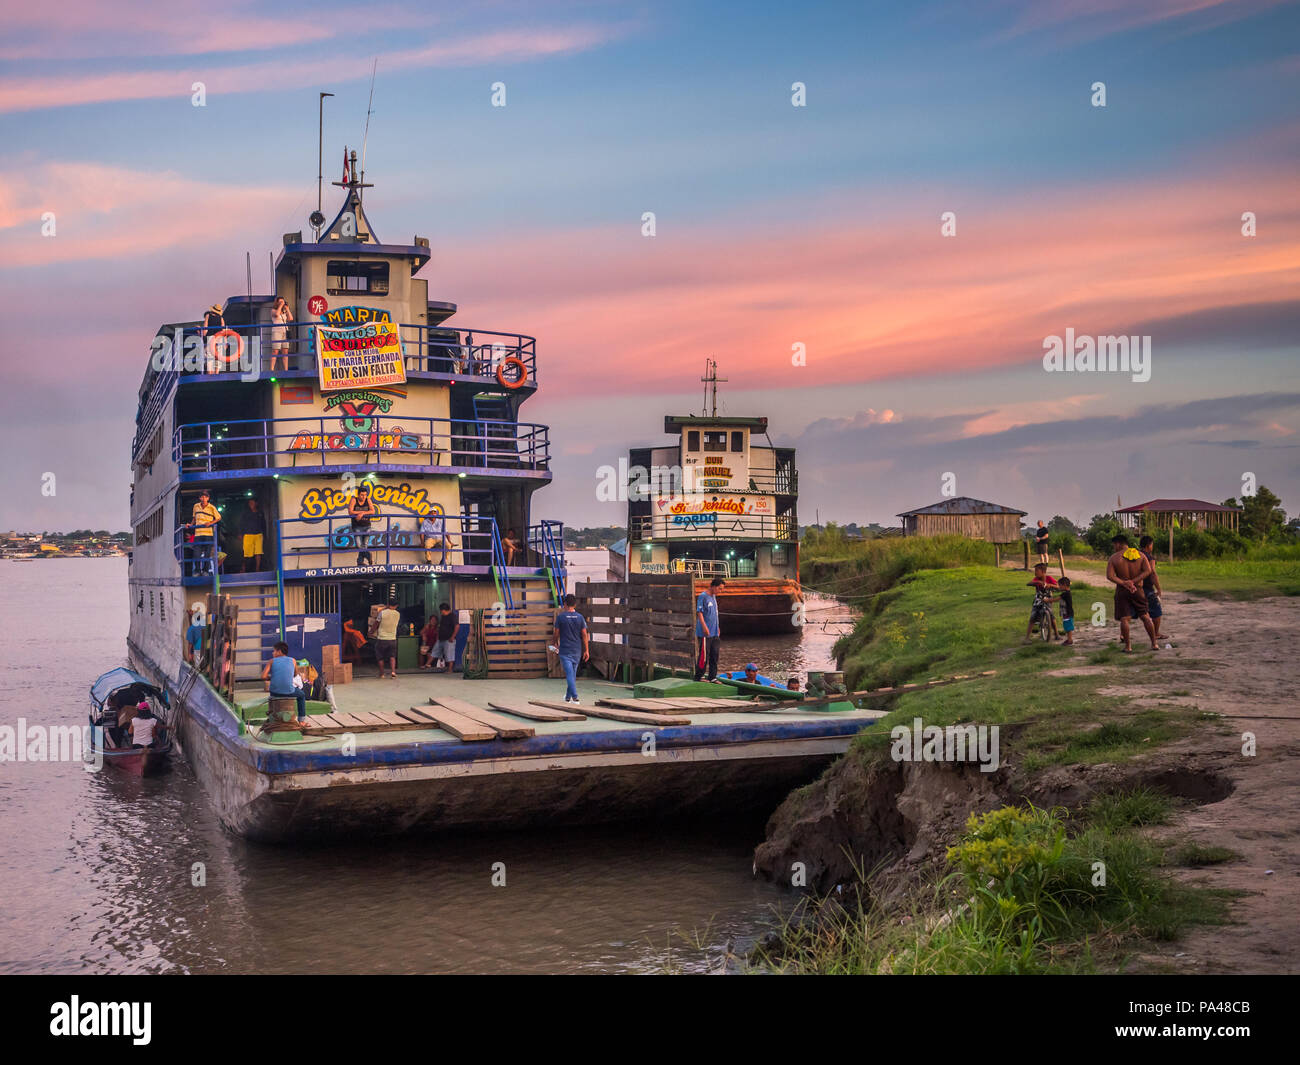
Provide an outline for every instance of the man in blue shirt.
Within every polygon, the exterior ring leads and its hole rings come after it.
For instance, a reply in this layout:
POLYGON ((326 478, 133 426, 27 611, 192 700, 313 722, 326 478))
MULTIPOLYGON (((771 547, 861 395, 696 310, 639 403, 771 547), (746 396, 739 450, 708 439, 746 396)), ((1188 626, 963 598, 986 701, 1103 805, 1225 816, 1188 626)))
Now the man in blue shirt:
POLYGON ((295 660, 289 656, 289 649, 286 642, 280 641, 274 644, 273 653, 262 674, 263 679, 269 681, 268 690, 272 698, 295 698, 297 703, 297 719, 300 724, 305 723, 305 693, 302 688, 294 688, 295 660))
POLYGON ((576 675, 580 660, 584 662, 589 659, 589 632, 584 617, 576 611, 576 596, 568 593, 563 600, 564 609, 555 617, 554 638, 567 683, 565 702, 579 703, 579 699, 576 687, 576 675))
POLYGON ((201 659, 204 626, 199 622, 202 615, 199 604, 195 604, 191 615, 192 621, 186 630, 185 637, 185 659, 197 666, 201 659))
POLYGON ((704 677, 707 671, 709 682, 717 679, 720 642, 718 607, 716 596, 726 583, 722 577, 714 577, 709 588, 698 596, 696 603, 696 627, 695 632, 699 645, 699 656, 697 660, 694 679, 698 681, 704 677))

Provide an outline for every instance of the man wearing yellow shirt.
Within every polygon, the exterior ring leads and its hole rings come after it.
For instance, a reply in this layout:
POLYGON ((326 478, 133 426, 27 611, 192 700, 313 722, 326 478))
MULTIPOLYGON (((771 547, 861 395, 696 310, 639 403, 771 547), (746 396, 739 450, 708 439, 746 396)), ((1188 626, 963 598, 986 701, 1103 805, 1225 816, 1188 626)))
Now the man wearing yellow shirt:
POLYGON ((202 573, 205 569, 203 562, 205 558, 209 560, 205 571, 214 573, 217 555, 215 531, 221 517, 219 510, 212 504, 207 490, 202 490, 192 512, 192 522, 194 534, 194 554, 197 570, 202 573))

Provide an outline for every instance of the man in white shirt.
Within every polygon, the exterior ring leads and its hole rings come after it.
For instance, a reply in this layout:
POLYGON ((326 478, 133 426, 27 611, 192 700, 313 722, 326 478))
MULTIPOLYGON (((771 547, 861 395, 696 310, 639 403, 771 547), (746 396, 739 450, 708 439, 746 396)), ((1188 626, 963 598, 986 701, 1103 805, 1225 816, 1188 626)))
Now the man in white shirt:
POLYGON ((379 677, 384 677, 386 661, 392 678, 396 680, 397 635, 401 618, 396 601, 390 600, 379 615, 376 633, 376 652, 379 669, 379 677))

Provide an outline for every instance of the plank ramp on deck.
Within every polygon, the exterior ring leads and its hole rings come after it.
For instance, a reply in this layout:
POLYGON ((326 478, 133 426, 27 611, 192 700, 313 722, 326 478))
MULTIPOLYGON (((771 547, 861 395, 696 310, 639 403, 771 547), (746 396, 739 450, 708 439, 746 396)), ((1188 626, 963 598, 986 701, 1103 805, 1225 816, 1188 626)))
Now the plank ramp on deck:
MULTIPOLYGON (((629 723, 660 725, 688 725, 692 722, 688 718, 668 715, 667 712, 655 713, 647 713, 630 710, 602 707, 592 708, 584 707, 584 713, 590 717, 604 718, 629 723)), ((564 709, 564 704, 541 700, 530 700, 530 705, 556 710, 564 709)))
POLYGON ((504 714, 481 708, 464 700, 441 696, 430 699, 430 703, 441 707, 491 728, 503 739, 530 738, 536 735, 535 728, 512 719, 504 714))

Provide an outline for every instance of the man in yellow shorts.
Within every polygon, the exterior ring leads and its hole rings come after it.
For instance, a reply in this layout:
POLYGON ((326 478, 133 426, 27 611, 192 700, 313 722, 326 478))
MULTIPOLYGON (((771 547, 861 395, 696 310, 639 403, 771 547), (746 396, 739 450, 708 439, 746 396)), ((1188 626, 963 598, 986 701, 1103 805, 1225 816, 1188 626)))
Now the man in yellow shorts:
POLYGON ((260 509, 258 502, 255 498, 248 501, 248 510, 240 517, 240 531, 242 535, 243 565, 243 572, 258 572, 262 570, 262 558, 264 551, 265 519, 260 509))

